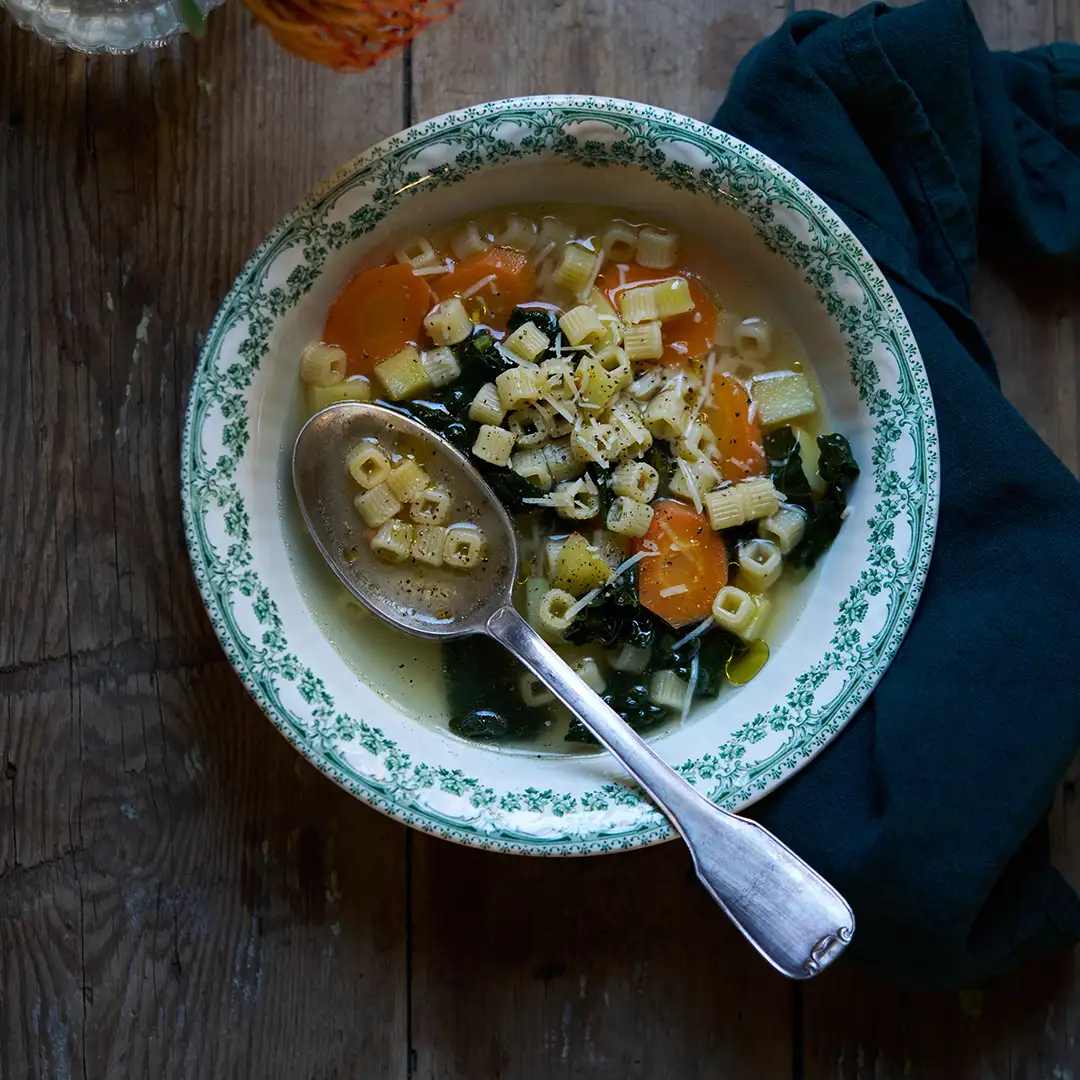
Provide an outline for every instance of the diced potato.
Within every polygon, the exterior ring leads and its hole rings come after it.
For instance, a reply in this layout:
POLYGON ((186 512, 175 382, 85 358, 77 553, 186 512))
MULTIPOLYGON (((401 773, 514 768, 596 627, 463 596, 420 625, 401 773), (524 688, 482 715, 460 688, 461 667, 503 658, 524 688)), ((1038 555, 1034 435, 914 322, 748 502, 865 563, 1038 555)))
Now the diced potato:
POLYGON ((573 533, 563 544, 556 561, 555 572, 552 582, 553 587, 569 593, 575 597, 580 597, 591 590, 604 584, 612 574, 611 567, 599 552, 595 550, 580 533, 573 533))
POLYGON ((387 395, 392 400, 403 400, 415 397, 430 390, 432 385, 419 352, 415 347, 410 345, 375 366, 375 376, 384 387, 387 395))
POLYGON ((814 412, 817 406, 812 389, 806 376, 796 371, 762 376, 754 379, 751 384, 751 397, 757 408, 757 418, 763 426, 768 427, 784 424, 814 412))

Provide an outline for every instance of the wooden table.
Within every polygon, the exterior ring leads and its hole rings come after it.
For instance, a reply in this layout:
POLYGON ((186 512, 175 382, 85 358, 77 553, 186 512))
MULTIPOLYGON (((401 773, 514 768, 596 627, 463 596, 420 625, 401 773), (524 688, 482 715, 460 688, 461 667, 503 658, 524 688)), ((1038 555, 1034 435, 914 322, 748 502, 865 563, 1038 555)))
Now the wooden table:
MULTIPOLYGON (((597 1077, 1071 1080, 1080 1074, 1080 980, 1073 956, 1013 975, 979 992, 921 997, 891 991, 844 967, 803 988, 776 978, 711 907, 677 844, 611 859, 538 861, 466 850, 409 831, 348 797, 297 756, 249 700, 216 644, 189 572, 179 521, 179 424, 199 344, 228 285, 264 234, 323 174, 380 138, 426 116, 485 99, 543 91, 602 92, 644 100, 708 118, 742 54, 792 9, 758 0, 466 0, 458 16, 422 35, 408 54, 355 77, 339 77, 283 54, 234 0, 211 18, 208 37, 126 60, 87 59, 54 51, 8 24, 0 25, 0 719, 0 1078, 254 1078, 260 1080, 597 1077)), ((1061 282, 1022 298, 987 276, 977 304, 1013 400, 1074 471, 1079 465, 1080 304, 1061 282)), ((1078 0, 981 0, 977 12, 993 45, 1015 48, 1080 35, 1078 0)), ((1062 863, 1080 871, 1076 793, 1067 782, 1054 821, 1062 863)))

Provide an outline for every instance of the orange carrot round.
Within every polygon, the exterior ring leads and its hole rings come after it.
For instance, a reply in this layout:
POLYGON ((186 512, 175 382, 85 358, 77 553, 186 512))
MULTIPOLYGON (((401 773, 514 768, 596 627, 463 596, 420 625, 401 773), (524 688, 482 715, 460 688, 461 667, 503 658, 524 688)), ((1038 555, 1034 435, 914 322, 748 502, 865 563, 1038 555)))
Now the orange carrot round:
POLYGON ((451 273, 438 277, 434 284, 434 290, 440 301, 477 289, 466 300, 466 305, 473 317, 497 330, 504 330, 513 308, 533 298, 535 290, 535 279, 527 258, 521 253, 508 248, 494 247, 461 261, 451 273))
POLYGON ((424 334, 423 320, 431 308, 431 290, 426 278, 415 276, 409 264, 393 264, 362 271, 351 279, 332 304, 326 322, 323 337, 325 342, 344 349, 349 359, 349 373, 370 376, 378 362, 397 353, 408 344, 422 341, 424 334))
POLYGON ((663 271, 641 267, 636 264, 615 264, 609 263, 598 278, 597 284, 617 310, 619 294, 631 288, 679 277, 687 279, 695 308, 691 312, 665 321, 663 327, 665 350, 660 362, 667 365, 675 365, 706 356, 715 341, 717 315, 716 308, 695 277, 689 273, 681 270, 663 271))
POLYGON ((728 565, 726 548, 722 537, 710 527, 707 518, 686 503, 665 499, 654 503, 654 516, 649 529, 637 545, 638 549, 652 540, 661 554, 640 560, 638 579, 639 600, 642 605, 675 628, 703 618, 710 614, 716 594, 727 583, 728 565))
POLYGON ((719 466, 724 479, 734 482, 763 474, 767 468, 761 427, 752 416, 750 397, 743 383, 729 373, 714 374, 709 402, 704 410, 710 427, 716 435, 718 448, 723 459, 719 466))

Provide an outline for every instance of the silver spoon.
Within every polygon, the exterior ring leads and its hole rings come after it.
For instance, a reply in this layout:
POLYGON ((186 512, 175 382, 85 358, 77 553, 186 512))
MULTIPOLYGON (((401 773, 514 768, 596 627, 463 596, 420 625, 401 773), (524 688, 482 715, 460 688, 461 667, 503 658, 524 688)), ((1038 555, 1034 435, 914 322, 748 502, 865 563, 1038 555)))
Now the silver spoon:
POLYGON ((317 546, 343 584, 367 608, 400 629, 429 639, 485 633, 501 643, 564 703, 628 771, 673 824, 690 849, 696 872, 707 890, 757 950, 783 974, 794 979, 812 978, 837 958, 853 937, 855 916, 841 895, 791 850, 756 822, 730 814, 708 801, 669 766, 569 666, 517 612, 510 601, 517 570, 517 539, 509 516, 479 473, 453 446, 416 421, 378 405, 345 401, 332 405, 310 418, 299 434, 293 451, 293 479, 301 513, 317 546), (349 452, 365 438, 396 444, 420 455, 428 473, 454 495, 454 520, 468 519, 485 531, 489 556, 478 568, 465 572, 378 561, 360 535, 362 522, 352 502, 358 490, 345 468, 349 452))

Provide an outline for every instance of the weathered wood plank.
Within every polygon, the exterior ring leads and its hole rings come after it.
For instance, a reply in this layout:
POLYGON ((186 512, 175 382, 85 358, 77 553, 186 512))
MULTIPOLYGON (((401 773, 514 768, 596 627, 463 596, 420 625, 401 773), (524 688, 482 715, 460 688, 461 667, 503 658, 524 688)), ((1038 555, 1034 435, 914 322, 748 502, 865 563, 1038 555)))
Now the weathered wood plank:
POLYGON ((406 1014, 404 829, 366 809, 315 772, 269 726, 223 661, 171 669, 153 659, 145 670, 74 666, 47 689, 11 691, 0 697, 0 756, 7 765, 0 845, 0 1075, 13 1078, 244 1077, 302 1078, 359 1075, 406 1076, 406 1014))
MULTIPOLYGON (((600 860, 534 861, 465 851, 421 836, 414 840, 412 1034, 417 1078, 651 1077, 787 1076, 793 1068, 789 1034, 794 990, 771 973, 722 917, 697 884, 681 845, 600 860)), ((643 100, 703 118, 711 116, 742 53, 781 21, 784 7, 758 2, 699 0, 674 4, 619 4, 606 0, 510 5, 492 0, 469 0, 454 18, 418 37, 412 53, 413 108, 416 119, 482 100, 541 92, 601 93, 643 100)))
POLYGON ((275 221, 334 166, 400 126, 403 114, 400 60, 349 80, 287 56, 234 4, 212 18, 208 39, 122 60, 90 59, 53 50, 7 23, 0 41, 0 167, 5 258, 0 263, 0 328, 4 363, 0 372, 0 443, 6 464, 0 479, 6 526, 0 532, 0 561, 20 572, 0 574, 0 669, 130 641, 205 639, 207 626, 188 571, 180 530, 177 438, 189 378, 202 336, 236 272, 275 221))
POLYGON ((208 38, 125 60, 89 60, 55 51, 6 23, 0 26, 0 182, 5 259, 0 262, 0 506, 0 984, 0 1077, 49 1078, 390 1076, 406 1075, 405 830, 365 808, 308 767, 262 717, 219 656, 187 568, 179 515, 179 426, 198 345, 235 273, 273 223, 334 166, 401 125, 404 109, 400 60, 347 80, 287 56, 233 3, 211 18, 208 38))

